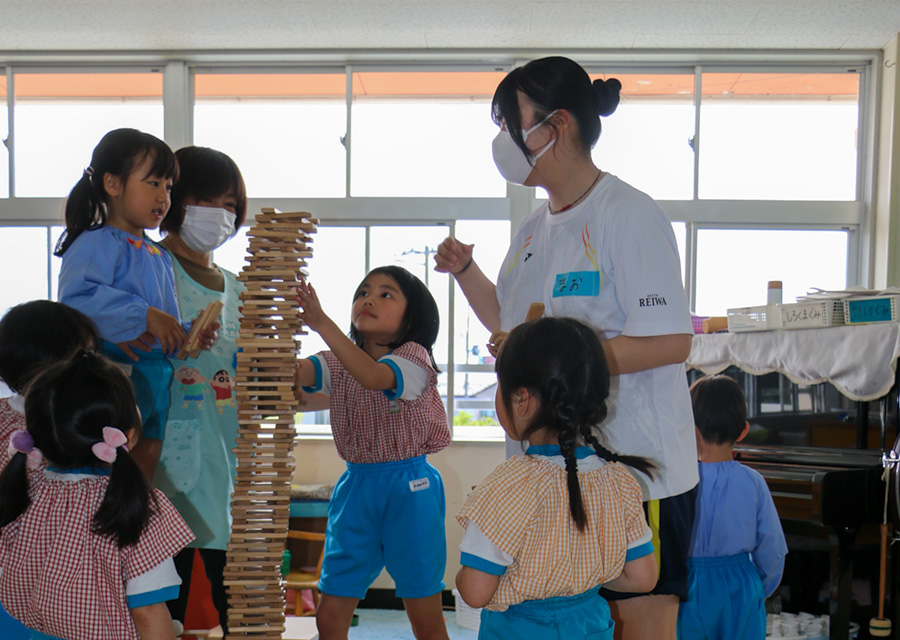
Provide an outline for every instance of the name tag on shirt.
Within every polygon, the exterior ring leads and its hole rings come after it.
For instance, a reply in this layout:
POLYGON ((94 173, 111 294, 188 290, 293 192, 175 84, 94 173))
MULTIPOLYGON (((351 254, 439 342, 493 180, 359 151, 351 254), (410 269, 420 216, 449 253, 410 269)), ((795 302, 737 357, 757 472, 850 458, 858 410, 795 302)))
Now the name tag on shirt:
POLYGON ((599 295, 600 283, 600 273, 597 271, 578 271, 574 272, 562 273, 556 275, 552 297, 583 296, 595 296, 599 295))
POLYGON ((423 478, 421 479, 413 480, 409 482, 410 490, 411 492, 415 492, 419 491, 426 490, 430 487, 430 482, 428 478, 423 478))

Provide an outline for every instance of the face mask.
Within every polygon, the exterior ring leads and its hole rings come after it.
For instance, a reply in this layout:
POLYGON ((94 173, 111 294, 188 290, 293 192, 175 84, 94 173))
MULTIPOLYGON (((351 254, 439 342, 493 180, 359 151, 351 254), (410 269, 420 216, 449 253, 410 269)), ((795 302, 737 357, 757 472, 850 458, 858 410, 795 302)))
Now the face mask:
MULTIPOLYGON (((510 183, 521 185, 526 181, 533 169, 533 165, 529 159, 517 145, 507 130, 501 130, 493 141, 492 146, 493 159, 501 175, 510 183)), ((523 140, 527 141, 528 136, 547 121, 556 111, 555 110, 528 130, 522 129, 523 140)), ((534 162, 555 144, 555 138, 534 154, 534 162)))
POLYGON ((204 254, 211 252, 220 246, 230 237, 234 234, 236 215, 223 208, 218 208, 188 205, 185 209, 185 215, 179 235, 189 248, 199 253, 204 254))

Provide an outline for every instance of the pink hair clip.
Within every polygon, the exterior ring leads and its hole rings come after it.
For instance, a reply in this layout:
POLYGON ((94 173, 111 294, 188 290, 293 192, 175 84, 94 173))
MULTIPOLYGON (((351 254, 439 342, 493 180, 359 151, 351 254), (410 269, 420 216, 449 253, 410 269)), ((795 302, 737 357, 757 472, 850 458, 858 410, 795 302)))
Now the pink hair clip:
POLYGON ((108 426, 102 428, 103 441, 95 443, 91 448, 95 456, 102 461, 113 464, 117 457, 117 448, 123 445, 126 449, 127 438, 122 431, 114 427, 108 426))
POLYGON ((11 457, 17 453, 21 453, 26 455, 28 468, 37 469, 41 465, 43 457, 41 451, 34 447, 34 440, 30 433, 24 430, 18 430, 13 433, 10 439, 8 447, 8 452, 11 457))

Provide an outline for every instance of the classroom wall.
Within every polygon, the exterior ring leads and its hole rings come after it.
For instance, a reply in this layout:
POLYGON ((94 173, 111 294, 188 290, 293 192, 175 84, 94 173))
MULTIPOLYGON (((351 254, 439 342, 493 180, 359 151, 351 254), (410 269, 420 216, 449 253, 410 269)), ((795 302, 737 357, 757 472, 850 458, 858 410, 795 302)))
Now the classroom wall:
MULTIPOLYGON (((446 523, 448 556, 446 573, 444 579, 448 589, 454 588, 456 572, 460 569, 458 548, 462 538, 463 530, 456 522, 455 515, 473 486, 477 483, 505 459, 504 442, 455 442, 442 451, 429 457, 429 462, 439 470, 443 478, 447 503, 446 523)), ((345 469, 345 464, 339 457, 331 439, 297 440, 294 450, 296 464, 293 482, 304 484, 329 483, 334 484, 345 469)), ((394 584, 387 572, 383 572, 372 586, 378 588, 394 589, 394 584)))

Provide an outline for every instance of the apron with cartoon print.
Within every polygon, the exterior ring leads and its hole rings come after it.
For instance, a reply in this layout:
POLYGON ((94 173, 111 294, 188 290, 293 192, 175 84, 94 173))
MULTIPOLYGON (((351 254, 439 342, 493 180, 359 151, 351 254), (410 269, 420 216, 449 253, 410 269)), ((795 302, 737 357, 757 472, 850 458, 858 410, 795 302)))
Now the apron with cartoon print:
POLYGON ((239 324, 239 294, 244 288, 234 275, 224 270, 224 292, 208 289, 191 278, 173 255, 173 262, 181 317, 193 319, 211 302, 218 300, 223 302, 217 341, 209 351, 202 350, 197 358, 171 359, 174 373, 170 391, 171 396, 166 435, 163 444, 160 463, 153 483, 169 498, 197 537, 190 547, 225 550, 229 541, 231 526, 230 501, 237 463, 233 453, 238 427, 234 385, 239 324))

